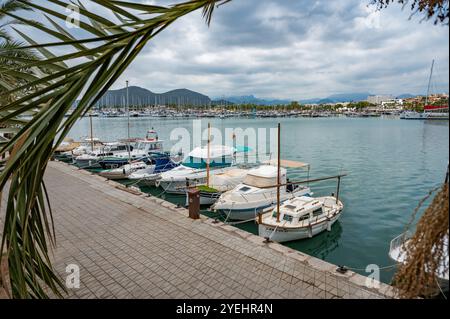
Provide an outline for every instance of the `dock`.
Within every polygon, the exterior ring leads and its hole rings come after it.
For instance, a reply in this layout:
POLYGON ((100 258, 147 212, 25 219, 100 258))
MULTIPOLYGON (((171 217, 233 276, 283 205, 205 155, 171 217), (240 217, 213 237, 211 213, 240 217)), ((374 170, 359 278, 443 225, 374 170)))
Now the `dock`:
MULTIPOLYGON (((67 265, 74 264, 80 268, 80 288, 68 289, 68 298, 313 298, 393 298, 392 286, 380 283, 378 288, 367 288, 366 277, 351 271, 341 274, 336 271, 337 266, 276 243, 265 243, 263 238, 203 216, 197 220, 190 219, 186 209, 147 194, 127 189, 122 185, 64 163, 55 161, 49 163, 44 179, 50 195, 55 224, 57 245, 53 255, 55 269, 65 282, 67 265)), ((0 225, 2 230, 3 211, 0 215, 0 225)), ((6 204, 3 197, 2 212, 6 204)))

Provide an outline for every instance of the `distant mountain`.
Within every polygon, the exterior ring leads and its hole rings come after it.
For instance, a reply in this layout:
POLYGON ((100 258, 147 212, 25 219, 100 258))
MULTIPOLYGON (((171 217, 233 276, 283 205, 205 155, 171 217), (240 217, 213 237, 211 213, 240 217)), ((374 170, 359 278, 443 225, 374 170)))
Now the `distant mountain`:
POLYGON ((232 102, 224 99, 214 99, 216 100, 212 100, 211 103, 212 106, 223 105, 232 105, 236 104, 232 102))
MULTIPOLYGON (((182 106, 191 105, 208 105, 211 101, 208 96, 186 89, 177 89, 162 93, 155 93, 147 89, 136 86, 131 86, 128 88, 129 106, 144 106, 157 104, 160 105, 178 105, 182 106)), ((126 88, 107 91, 103 97, 98 101, 97 106, 104 107, 126 107, 126 88)))
POLYGON ((300 103, 305 104, 321 104, 334 103, 353 102, 357 102, 367 100, 368 96, 372 94, 367 92, 363 92, 361 93, 348 93, 334 94, 329 96, 325 98, 315 98, 300 100, 300 103))
POLYGON ((288 104, 292 101, 291 100, 283 99, 268 99, 258 98, 253 95, 246 95, 244 96, 233 96, 223 97, 223 99, 227 99, 226 100, 236 104, 247 104, 266 105, 288 104))

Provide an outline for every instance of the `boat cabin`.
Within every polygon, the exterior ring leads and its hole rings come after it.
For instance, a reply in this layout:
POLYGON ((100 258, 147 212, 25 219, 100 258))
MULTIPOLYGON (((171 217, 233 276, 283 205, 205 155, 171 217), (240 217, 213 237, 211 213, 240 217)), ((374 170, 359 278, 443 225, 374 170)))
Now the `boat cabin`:
MULTIPOLYGON (((310 222, 317 221, 326 216, 328 212, 324 210, 324 202, 312 197, 304 196, 300 196, 302 197, 297 197, 286 202, 280 206, 280 221, 293 224, 298 224, 298 226, 306 226, 310 224, 310 222)), ((272 217, 275 218, 277 217, 277 212, 275 208, 272 213, 272 217)))

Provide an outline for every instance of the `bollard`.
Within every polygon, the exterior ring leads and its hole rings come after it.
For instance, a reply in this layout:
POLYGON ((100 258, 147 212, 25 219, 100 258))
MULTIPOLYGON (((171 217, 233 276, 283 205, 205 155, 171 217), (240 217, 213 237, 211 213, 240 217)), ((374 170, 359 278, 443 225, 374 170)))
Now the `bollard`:
POLYGON ((188 190, 188 201, 189 213, 189 217, 193 219, 199 219, 200 203, 200 191, 196 188, 192 188, 188 190))

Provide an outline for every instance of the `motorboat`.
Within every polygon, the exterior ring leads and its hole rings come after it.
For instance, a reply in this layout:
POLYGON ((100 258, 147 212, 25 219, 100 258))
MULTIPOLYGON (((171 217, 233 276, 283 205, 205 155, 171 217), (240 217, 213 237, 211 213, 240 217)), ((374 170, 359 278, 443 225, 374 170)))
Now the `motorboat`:
POLYGON ((155 165, 149 165, 142 161, 135 161, 117 168, 102 171, 98 174, 101 176, 111 180, 116 180, 127 179, 128 176, 134 172, 141 170, 154 169, 155 165))
POLYGON ((102 167, 100 163, 104 158, 113 156, 118 153, 122 153, 127 151, 129 146, 132 151, 132 146, 124 143, 118 142, 114 142, 110 143, 104 143, 102 147, 97 148, 94 150, 78 156, 74 159, 77 166, 84 168, 88 167, 91 168, 98 168, 102 167))
MULTIPOLYGON (((210 205, 214 203, 221 195, 223 193, 232 189, 237 185, 243 181, 248 172, 248 169, 237 168, 233 168, 221 173, 213 174, 210 178, 209 185, 200 185, 196 186, 199 191, 200 201, 200 205, 210 205)), ((186 192, 186 203, 188 203, 188 195, 186 192)))
POLYGON ((209 176, 222 173, 230 169, 234 163, 234 154, 237 152, 235 148, 223 145, 212 145, 209 147, 198 147, 190 152, 179 166, 167 172, 163 172, 155 184, 158 187, 162 187, 166 193, 181 194, 185 194, 187 189, 192 186, 205 184, 208 175, 207 168, 209 161, 209 176))
POLYGON ((299 196, 285 201, 280 206, 278 215, 276 206, 269 209, 261 214, 257 219, 259 236, 261 236, 277 242, 287 242, 306 238, 310 238, 326 230, 331 232, 331 227, 340 218, 343 208, 343 203, 334 196, 317 197, 303 196, 299 196))
POLYGON ((163 150, 163 141, 158 139, 157 135, 154 137, 149 137, 148 133, 146 139, 140 139, 136 140, 133 148, 128 152, 127 150, 120 152, 118 152, 110 156, 105 157, 99 161, 100 166, 104 169, 109 169, 118 168, 130 162, 131 161, 142 160, 146 158, 150 155, 157 153, 161 153, 163 150))
MULTIPOLYGON (((263 210, 276 204, 277 200, 278 168, 273 165, 263 165, 249 170, 243 181, 234 188, 222 194, 216 202, 211 207, 212 210, 225 215, 227 219, 240 220, 249 220, 256 217, 258 213, 262 212, 263 210)), ((280 187, 280 203, 295 197, 305 195, 311 195, 312 193, 309 187, 301 185, 288 185, 280 187)), ((280 167, 280 184, 286 184, 287 180, 287 171, 284 167, 280 167)), ((309 164, 303 163, 305 166, 309 164)))
MULTIPOLYGON (((390 243, 389 253, 389 257, 394 261, 400 264, 405 262, 407 258, 407 247, 410 243, 411 233, 405 232, 392 239, 390 243)), ((448 291, 449 287, 449 236, 448 231, 444 240, 444 252, 442 260, 438 267, 436 271, 436 276, 437 282, 443 291, 448 291)))
POLYGON ((155 153, 150 159, 153 165, 148 165, 147 168, 136 171, 127 176, 128 180, 135 182, 136 185, 141 186, 155 186, 156 180, 160 178, 161 173, 168 171, 178 166, 181 162, 177 156, 173 157, 167 154, 163 153, 158 156, 155 153))

